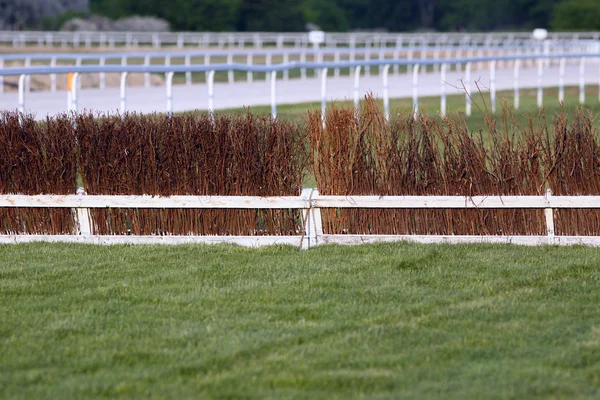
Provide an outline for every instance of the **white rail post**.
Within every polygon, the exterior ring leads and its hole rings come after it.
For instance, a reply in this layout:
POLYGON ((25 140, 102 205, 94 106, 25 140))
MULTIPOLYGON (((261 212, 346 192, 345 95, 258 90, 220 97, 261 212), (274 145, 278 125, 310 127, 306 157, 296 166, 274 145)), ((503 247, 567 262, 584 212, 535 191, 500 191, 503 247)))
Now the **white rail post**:
MULTIPOLYGON (((248 66, 252 66, 253 64, 253 57, 252 53, 248 53, 247 56, 247 64, 248 66)), ((253 81, 253 74, 251 70, 248 70, 247 73, 247 81, 248 83, 252 83, 253 81)))
POLYGON ((302 248, 306 249, 317 245, 323 234, 323 228, 321 211, 319 207, 316 207, 316 202, 314 198, 319 194, 317 189, 307 188, 302 189, 301 196, 303 200, 307 201, 307 208, 304 209, 305 214, 304 225, 304 231, 305 233, 303 237, 302 248))
POLYGON ((276 93, 276 86, 277 72, 275 71, 271 71, 270 76, 271 101, 271 114, 273 119, 277 118, 277 114, 276 93))
POLYGON ((384 113, 386 120, 389 121, 390 119, 390 111, 389 98, 388 75, 390 67, 390 66, 391 65, 387 64, 383 66, 382 76, 383 74, 383 95, 384 113))
MULTIPOLYGON (((25 87, 25 91, 28 92, 30 91, 30 75, 26 75, 25 87)), ((31 66, 31 60, 28 56, 25 60, 24 66, 27 68, 31 66)))
POLYGON ((559 84, 558 101, 562 103, 563 101, 564 103, 564 80, 565 70, 566 60, 564 57, 560 59, 559 68, 559 84))
MULTIPOLYGON (((204 57, 204 65, 206 66, 210 65, 210 54, 205 54, 204 57)), ((208 71, 206 74, 206 79, 208 82, 209 73, 208 71)))
MULTIPOLYGON (((171 56, 166 54, 164 62, 164 66, 166 67, 171 65, 171 56)), ((168 79, 168 73, 165 73, 165 79, 168 79)))
POLYGON ((491 107, 492 113, 496 113, 496 60, 492 60, 490 64, 490 89, 491 107))
POLYGON ((354 104, 355 112, 358 113, 359 109, 359 105, 360 95, 359 90, 360 78, 361 66, 357 66, 354 71, 354 104))
POLYGON ((465 108, 465 116, 470 117, 472 113, 472 109, 471 90, 471 76, 472 62, 468 61, 466 65, 465 70, 465 78, 466 82, 465 84, 465 88, 466 94, 465 92, 466 100, 465 98, 466 103, 465 108))
MULTIPOLYGON (((51 88, 50 89, 52 93, 56 92, 57 87, 56 82, 56 75, 57 74, 53 73, 51 74, 50 75, 50 84, 51 88)), ((50 61, 50 67, 52 68, 56 67, 56 57, 52 57, 50 61)))
POLYGON ((413 67, 413 86, 412 90, 413 110, 413 118, 417 120, 418 114, 418 82, 419 64, 415 64, 413 67))
MULTIPOLYGON (((76 210, 78 233, 80 235, 91 235, 92 232, 91 227, 91 222, 90 213, 88 208, 77 207, 76 210)), ((86 194, 83 188, 78 188, 76 194, 80 196, 84 196, 86 194)))
MULTIPOLYGON (((300 69, 300 71, 301 79, 304 80, 307 78, 306 68, 304 67, 300 69)), ((300 55, 300 61, 301 63, 305 63, 306 61, 306 51, 303 50, 300 55)))
POLYGON ((212 120, 212 118, 214 114, 214 80, 215 70, 210 70, 212 71, 208 71, 207 76, 208 98, 208 110, 212 120))
POLYGON ((551 188, 547 188, 545 194, 545 201, 548 207, 544 209, 544 213, 545 217, 547 233, 548 237, 548 244, 552 246, 555 242, 555 236, 554 217, 553 210, 550 206, 550 201, 552 194, 551 188))
MULTIPOLYGON (((289 70, 285 69, 283 72, 283 79, 284 81, 288 81, 289 79, 289 70)), ((286 51, 283 55, 283 63, 287 64, 288 62, 289 64, 289 53, 287 52, 286 51)))
POLYGON ((18 87, 18 110, 20 113, 24 113, 25 109, 25 103, 24 92, 25 87, 26 75, 22 74, 19 76, 18 87))
POLYGON ((446 71, 448 67, 448 64, 444 63, 441 66, 441 85, 440 92, 441 90, 440 108, 440 112, 441 116, 445 116, 446 114, 446 105, 447 107, 446 100, 446 71))
POLYGON ((320 73, 321 77, 321 116, 322 120, 323 128, 325 128, 326 116, 325 118, 326 112, 327 97, 326 99, 327 92, 327 82, 328 68, 323 68, 320 73))
MULTIPOLYGON (((365 50, 363 58, 366 61, 370 61, 371 55, 371 42, 369 41, 367 41, 365 45, 365 50)), ((370 75, 370 67, 371 66, 367 65, 365 67, 365 75, 368 76, 370 75)))
MULTIPOLYGON (((149 88, 150 86, 150 74, 149 72, 145 72, 144 75, 144 86, 145 88, 149 88)), ((149 68, 151 59, 150 56, 146 55, 144 58, 144 66, 149 68)))
MULTIPOLYGON (((272 55, 270 52, 266 54, 265 63, 266 66, 271 66, 272 62, 272 55)), ((267 80, 269 79, 269 75, 267 72, 265 75, 265 80, 267 80)))
POLYGON ((543 105, 543 89, 542 85, 544 68, 544 60, 542 59, 538 59, 537 83, 537 105, 540 109, 543 105))
POLYGON ((514 64, 513 78, 514 92, 514 110, 518 110, 520 106, 520 89, 519 84, 520 68, 521 60, 517 59, 514 64))
MULTIPOLYGON (((186 87, 187 86, 191 86, 192 84, 192 74, 189 70, 185 72, 186 87)), ((191 65, 191 57, 188 53, 185 57, 184 62, 185 65, 188 69, 191 65)))
POLYGON ((172 85, 174 73, 175 72, 171 71, 166 73, 166 84, 167 106, 167 113, 169 117, 171 117, 173 113, 173 100, 172 85))
POLYGON ((584 77, 585 71, 585 58, 582 57, 580 60, 579 73, 579 103, 584 105, 585 101, 585 75, 584 77))
MULTIPOLYGON (((106 73, 104 72, 100 72, 99 75, 99 88, 101 89, 105 89, 106 85, 106 73)), ((100 57, 99 64, 100 66, 104 66, 105 64, 105 57, 100 57)))
POLYGON ((128 72, 122 72, 121 74, 120 87, 120 110, 123 114, 126 110, 126 102, 127 82, 128 72))
POLYGON ((78 110, 78 85, 79 73, 75 72, 72 77, 71 92, 71 111, 76 113, 78 110))
POLYGON ((230 69, 228 71, 228 82, 229 84, 233 84, 234 82, 234 71, 231 66, 233 65, 233 54, 231 53, 230 52, 227 56, 227 63, 230 67, 230 69))

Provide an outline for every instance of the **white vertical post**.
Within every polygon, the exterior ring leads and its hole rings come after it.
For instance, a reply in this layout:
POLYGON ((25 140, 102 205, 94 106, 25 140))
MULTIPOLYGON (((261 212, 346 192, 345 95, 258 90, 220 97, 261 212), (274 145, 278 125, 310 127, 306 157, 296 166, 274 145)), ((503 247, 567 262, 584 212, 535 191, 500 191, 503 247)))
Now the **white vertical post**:
POLYGON ((18 87, 18 110, 20 113, 24 113, 25 109, 25 105, 24 92, 25 87, 26 75, 22 74, 19 76, 18 87))
MULTIPOLYGON (((145 88, 149 88, 150 86, 150 74, 151 73, 148 72, 144 73, 144 86, 145 88)), ((150 56, 146 55, 144 58, 144 65, 145 67, 149 67, 150 65, 150 56)))
MULTIPOLYGON (((56 83, 56 74, 54 73, 52 74, 50 74, 50 83, 51 89, 50 87, 51 92, 56 92, 57 87, 56 83)), ((50 61, 50 67, 52 68, 56 67, 56 57, 52 57, 50 61)))
POLYGON ((271 71, 270 76, 271 101, 271 114, 273 119, 277 118, 277 114, 276 93, 276 82, 277 72, 275 71, 271 71))
MULTIPOLYGON (((192 85, 192 74, 189 70, 185 72, 185 77, 187 87, 192 85)), ((191 57, 189 54, 185 56, 185 58, 184 62, 185 66, 189 68, 191 65, 191 57)))
POLYGON ((71 89, 71 111, 76 112, 77 112, 78 108, 78 84, 79 74, 80 73, 77 72, 73 73, 71 89))
POLYGON ((416 119, 418 115, 418 80, 419 64, 415 64, 413 67, 413 86, 412 90, 413 110, 413 117, 416 119))
POLYGON ((231 53, 230 52, 227 56, 227 63, 230 67, 230 69, 228 71, 228 82, 229 84, 233 84, 234 82, 234 72, 231 66, 232 66, 233 62, 233 54, 231 53))
POLYGON ((513 79, 514 91, 514 109, 518 111, 520 104, 520 90, 519 83, 520 69, 521 59, 516 59, 514 65, 514 70, 513 74, 514 80, 513 79))
MULTIPOLYGON (((25 82, 25 91, 28 92, 30 91, 30 75, 26 75, 25 82)), ((25 60, 25 62, 24 66, 27 68, 31 66, 31 60, 28 56, 25 60)))
MULTIPOLYGON (((170 66, 171 64, 171 57, 170 55, 166 55, 165 57, 164 64, 166 66, 170 66)), ((165 79, 168 80, 168 73, 165 73, 165 79)))
POLYGON ((324 129, 325 127, 325 120, 326 106, 327 100, 326 96, 327 92, 327 80, 328 68, 323 68, 320 73, 321 77, 321 114, 323 126, 324 129))
MULTIPOLYGON (((100 72, 99 75, 99 87, 100 89, 104 89, 106 86, 106 73, 104 72, 100 72)), ((105 57, 100 57, 99 64, 100 66, 104 66, 105 64, 105 57)))
POLYGON ((538 59, 537 88, 537 105, 540 109, 543 105, 543 89, 542 85, 543 77, 544 59, 538 59))
MULTIPOLYGON (((554 244, 555 238, 554 217, 553 213, 553 209, 549 207, 544 209, 545 220, 548 238, 548 244, 550 245, 554 244)), ((550 201, 552 194, 551 189, 547 187, 545 194, 545 200, 548 206, 550 205, 550 201)))
POLYGON ((466 82, 465 84, 466 98, 465 113, 467 117, 470 117, 472 112, 471 95, 471 76, 472 62, 468 61, 466 65, 465 70, 465 78, 466 82))
MULTIPOLYGON (((252 53, 249 52, 247 55, 247 64, 248 66, 252 66, 253 64, 253 58, 252 53)), ((247 81, 248 83, 252 83, 253 79, 253 75, 252 71, 248 70, 247 73, 247 81)))
MULTIPOLYGON (((307 68, 303 67, 300 69, 301 79, 304 80, 307 78, 306 72, 306 69, 307 68)), ((301 63, 305 63, 306 61, 306 54, 305 50, 303 50, 300 55, 300 61, 301 63)))
POLYGON ((354 71, 354 103, 355 111, 358 112, 359 108, 359 90, 360 76, 361 66, 357 66, 354 71))
POLYGON ((389 121, 390 119, 389 93, 388 80, 388 75, 390 66, 391 65, 387 64, 383 66, 382 76, 383 74, 383 95, 384 113, 386 120, 389 121))
POLYGON ((562 103, 563 101, 564 103, 564 80, 565 68, 566 60, 564 57, 560 59, 559 68, 559 86, 558 101, 562 103))
POLYGON ((446 100, 446 71, 448 66, 449 65, 445 63, 441 65, 441 99, 440 110, 441 116, 445 116, 446 114, 446 105, 447 107, 446 100))
MULTIPOLYGON (((92 231, 91 230, 91 223, 89 209, 87 208, 82 208, 78 207, 76 210, 78 229, 80 235, 91 235, 92 231)), ((86 194, 83 188, 77 188, 77 195, 82 196, 86 194)))
POLYGON ((208 97, 208 109, 210 116, 211 114, 211 119, 214 112, 214 80, 215 70, 210 70, 212 71, 208 71, 207 75, 208 97))
POLYGON ((492 113, 496 113, 496 62, 494 59, 490 64, 490 89, 491 107, 492 113))
POLYGON ((582 57, 580 60, 579 73, 579 103, 584 105, 585 101, 585 76, 584 78, 585 70, 585 58, 582 57))
POLYGON ((171 71, 166 73, 166 83, 167 105, 167 114, 171 117, 173 113, 173 100, 172 85, 174 73, 175 72, 171 71))
POLYGON ((120 87, 120 110, 123 114, 126 110, 126 100, 127 80, 128 72, 122 72, 121 74, 120 87))
MULTIPOLYGON (((204 56, 204 65, 206 66, 210 65, 210 54, 206 53, 204 56)), ((210 72, 207 72, 206 79, 208 82, 209 73, 210 72)))

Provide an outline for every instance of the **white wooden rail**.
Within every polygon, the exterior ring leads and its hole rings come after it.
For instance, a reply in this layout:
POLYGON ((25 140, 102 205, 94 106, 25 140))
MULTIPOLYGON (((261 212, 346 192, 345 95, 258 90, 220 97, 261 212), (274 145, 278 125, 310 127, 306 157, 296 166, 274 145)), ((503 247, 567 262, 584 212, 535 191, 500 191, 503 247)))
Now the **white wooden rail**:
POLYGON ((182 196, 160 197, 154 196, 34 195, 0 195, 0 208, 30 207, 39 208, 72 208, 78 232, 72 235, 0 235, 0 244, 36 242, 42 241, 105 244, 172 244, 195 243, 232 243, 252 247, 264 245, 283 244, 295 245, 304 248, 333 243, 344 244, 356 244, 405 240, 426 243, 511 243, 525 245, 539 245, 548 244, 567 245, 578 244, 600 246, 600 232, 595 236, 556 236, 554 230, 554 209, 600 209, 600 196, 552 196, 549 190, 545 196, 329 196, 319 195, 317 189, 303 189, 301 196, 275 197, 233 196, 182 196), (540 236, 471 236, 449 235, 380 235, 324 234, 321 213, 322 208, 478 209, 544 209, 547 234, 540 236), (305 234, 289 236, 178 236, 93 235, 89 208, 217 209, 302 209, 305 234))

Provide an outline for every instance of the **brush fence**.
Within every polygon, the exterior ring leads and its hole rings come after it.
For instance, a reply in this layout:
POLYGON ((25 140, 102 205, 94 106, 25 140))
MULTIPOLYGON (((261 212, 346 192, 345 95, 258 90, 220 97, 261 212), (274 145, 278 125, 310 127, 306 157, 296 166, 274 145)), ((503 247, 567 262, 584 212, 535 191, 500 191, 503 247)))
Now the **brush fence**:
POLYGON ((71 208, 77 221, 78 235, 0 235, 0 243, 59 242, 102 244, 172 244, 195 243, 234 243, 240 245, 254 247, 265 245, 286 244, 304 248, 333 243, 350 245, 376 242, 409 241, 424 243, 509 243, 525 245, 573 245, 577 244, 600 246, 600 236, 554 236, 554 209, 600 209, 600 196, 552 196, 550 190, 543 196, 322 196, 314 189, 303 189, 301 196, 275 197, 233 196, 179 196, 163 197, 141 196, 71 195, 0 195, 0 207, 71 208), (459 209, 544 209, 547 232, 545 236, 470 236, 448 235, 379 235, 323 234, 321 208, 352 208, 459 209), (177 236, 91 235, 90 208, 163 208, 180 209, 185 208, 208 209, 303 209, 305 235, 291 236, 177 236))

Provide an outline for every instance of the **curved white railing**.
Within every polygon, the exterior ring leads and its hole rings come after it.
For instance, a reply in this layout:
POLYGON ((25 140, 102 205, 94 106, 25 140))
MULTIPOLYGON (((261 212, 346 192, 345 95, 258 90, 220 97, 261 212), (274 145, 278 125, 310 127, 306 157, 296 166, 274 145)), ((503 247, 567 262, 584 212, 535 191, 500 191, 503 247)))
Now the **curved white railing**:
POLYGON ((0 76, 20 75, 18 87, 18 111, 25 112, 25 88, 26 76, 34 74, 74 74, 69 109, 77 112, 78 77, 83 73, 120 73, 122 78, 119 102, 121 111, 126 111, 127 73, 166 73, 167 108, 166 113, 172 113, 173 96, 172 91, 173 77, 174 73, 203 72, 207 74, 208 98, 208 112, 214 112, 214 76, 216 71, 242 71, 268 73, 270 82, 272 114, 275 118, 277 114, 276 85, 277 73, 298 69, 310 69, 318 71, 321 87, 322 110, 326 108, 328 70, 338 70, 344 68, 354 69, 354 101, 357 106, 359 99, 360 70, 366 68, 380 66, 384 86, 383 97, 386 115, 389 115, 389 97, 387 89, 389 71, 391 66, 403 65, 413 69, 413 107, 416 115, 418 108, 418 72, 420 67, 432 66, 441 66, 440 94, 441 112, 445 112, 446 93, 443 88, 446 84, 445 75, 449 65, 464 65, 466 80, 465 90, 466 104, 466 114, 470 116, 470 76, 473 65, 486 63, 489 69, 490 79, 490 88, 492 111, 495 111, 495 74, 497 66, 500 62, 512 62, 514 66, 514 92, 516 109, 519 103, 519 70, 523 61, 533 60, 538 69, 537 87, 538 91, 538 106, 541 106, 543 91, 541 78, 546 64, 553 60, 558 61, 561 66, 558 79, 559 85, 559 93, 564 93, 564 65, 567 60, 574 60, 579 63, 579 81, 580 103, 585 102, 585 66, 587 60, 600 61, 600 53, 596 54, 581 53, 581 54, 523 55, 455 58, 442 60, 428 59, 391 59, 326 62, 292 62, 273 65, 224 64, 206 65, 155 65, 145 66, 123 65, 88 66, 70 66, 15 68, 0 69, 0 76))

